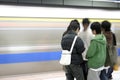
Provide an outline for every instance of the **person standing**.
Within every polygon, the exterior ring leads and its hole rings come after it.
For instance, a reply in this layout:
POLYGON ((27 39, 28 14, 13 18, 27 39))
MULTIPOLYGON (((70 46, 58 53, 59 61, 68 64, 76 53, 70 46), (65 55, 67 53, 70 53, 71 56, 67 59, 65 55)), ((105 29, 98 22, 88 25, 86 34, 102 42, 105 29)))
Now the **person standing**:
POLYGON ((90 44, 90 42, 93 37, 92 33, 89 27, 90 23, 89 19, 88 18, 84 18, 82 21, 82 23, 83 29, 81 31, 79 36, 80 36, 83 41, 85 45, 85 49, 86 48, 82 55, 84 60, 84 62, 82 66, 85 80, 87 80, 88 68, 87 64, 86 53, 88 48, 90 44))
MULTIPOLYGON (((85 49, 83 41, 79 38, 81 37, 77 37, 75 44, 73 48, 73 50, 71 56, 71 63, 72 64, 63 66, 64 68, 64 69, 66 77, 67 80, 74 80, 75 77, 76 79, 77 80, 84 80, 83 70, 82 69, 81 65, 83 62, 82 54, 85 49)), ((63 34, 61 42, 61 46, 63 50, 70 50, 74 37, 79 33, 80 27, 79 22, 76 20, 72 20, 69 25, 67 29, 63 34)))
POLYGON ((87 80, 100 80, 100 76, 99 78, 101 72, 104 68, 104 66, 106 58, 106 39, 104 35, 102 34, 101 33, 101 26, 99 22, 94 22, 92 23, 90 29, 91 27, 92 33, 96 36, 91 40, 90 45, 87 51, 86 57, 88 60, 88 69, 89 67, 88 73, 87 80))
POLYGON ((107 51, 106 54, 107 58, 106 56, 105 68, 102 72, 100 78, 101 76, 101 80, 107 80, 112 79, 112 75, 113 69, 114 64, 117 62, 117 54, 115 46, 116 46, 116 38, 114 33, 112 32, 111 31, 111 23, 108 21, 103 21, 101 25, 101 27, 102 31, 105 36, 107 41, 107 48, 106 46, 107 51))

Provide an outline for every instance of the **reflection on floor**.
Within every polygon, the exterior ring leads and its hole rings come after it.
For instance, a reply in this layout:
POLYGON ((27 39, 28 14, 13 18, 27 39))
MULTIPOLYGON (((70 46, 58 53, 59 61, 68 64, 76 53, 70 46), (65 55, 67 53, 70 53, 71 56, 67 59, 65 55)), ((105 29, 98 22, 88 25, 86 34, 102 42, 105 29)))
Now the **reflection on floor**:
MULTIPOLYGON (((6 76, 2 76, 1 75, 0 80, 65 80, 65 76, 63 71, 55 71, 57 72, 53 72, 41 73, 43 74, 39 73, 27 74, 18 75, 6 76)), ((119 71, 114 71, 113 74, 113 79, 111 80, 120 80, 120 68, 119 71)))

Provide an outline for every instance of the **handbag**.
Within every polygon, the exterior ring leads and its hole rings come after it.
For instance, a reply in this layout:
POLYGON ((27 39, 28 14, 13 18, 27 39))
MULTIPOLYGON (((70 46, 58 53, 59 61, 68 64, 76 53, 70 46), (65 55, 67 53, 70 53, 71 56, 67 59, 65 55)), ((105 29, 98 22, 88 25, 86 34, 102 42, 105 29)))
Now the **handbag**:
POLYGON ((62 50, 62 52, 61 56, 60 61, 59 61, 61 65, 70 65, 71 61, 71 56, 73 48, 77 38, 77 36, 75 36, 75 37, 72 44, 70 51, 68 50, 62 50))

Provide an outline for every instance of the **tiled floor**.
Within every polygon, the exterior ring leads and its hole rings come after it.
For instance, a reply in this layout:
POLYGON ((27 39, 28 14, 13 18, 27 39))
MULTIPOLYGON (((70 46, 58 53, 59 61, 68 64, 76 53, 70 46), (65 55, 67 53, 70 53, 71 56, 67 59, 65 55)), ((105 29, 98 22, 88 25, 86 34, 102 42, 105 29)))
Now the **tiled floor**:
MULTIPOLYGON (((4 76, 0 77, 0 80, 65 80, 65 76, 63 71, 55 71, 57 72, 53 72, 41 73, 43 74, 39 73, 27 74, 18 75, 6 76, 4 76)), ((120 80, 120 68, 119 71, 114 71, 113 74, 113 80, 120 80)))
POLYGON ((43 74, 39 73, 27 74, 18 75, 6 76, 4 76, 0 77, 0 80, 65 80, 64 72, 62 71, 54 71, 56 72, 52 72, 42 73, 43 74))

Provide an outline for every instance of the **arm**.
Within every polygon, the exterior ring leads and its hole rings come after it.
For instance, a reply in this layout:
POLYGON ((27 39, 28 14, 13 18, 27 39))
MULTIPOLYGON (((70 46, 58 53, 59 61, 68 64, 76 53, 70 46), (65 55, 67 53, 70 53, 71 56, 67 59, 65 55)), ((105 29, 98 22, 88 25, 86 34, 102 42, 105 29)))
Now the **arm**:
POLYGON ((116 41, 116 37, 114 33, 112 33, 113 35, 113 45, 116 46, 117 45, 116 41))
POLYGON ((91 41, 89 48, 88 48, 86 57, 87 59, 95 55, 96 49, 97 45, 96 47, 95 41, 91 41))
POLYGON ((83 41, 79 38, 81 37, 78 37, 76 41, 76 47, 78 51, 76 52, 80 53, 83 53, 85 49, 83 41))

